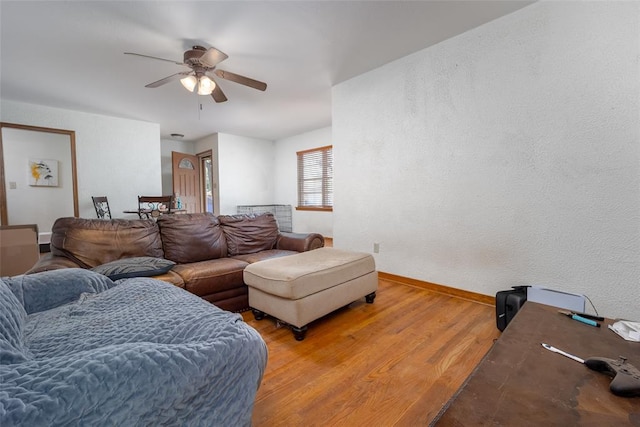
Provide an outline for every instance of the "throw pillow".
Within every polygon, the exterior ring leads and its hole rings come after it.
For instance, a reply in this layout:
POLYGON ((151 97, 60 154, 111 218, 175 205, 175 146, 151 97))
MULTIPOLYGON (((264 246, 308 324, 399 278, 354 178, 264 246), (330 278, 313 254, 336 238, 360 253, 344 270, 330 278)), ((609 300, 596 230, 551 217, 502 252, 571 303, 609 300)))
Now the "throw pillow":
POLYGON ((149 277, 163 274, 168 272, 175 264, 175 262, 161 258, 147 257, 135 257, 116 260, 93 268, 90 270, 104 275, 115 281, 123 278, 140 277, 149 277))

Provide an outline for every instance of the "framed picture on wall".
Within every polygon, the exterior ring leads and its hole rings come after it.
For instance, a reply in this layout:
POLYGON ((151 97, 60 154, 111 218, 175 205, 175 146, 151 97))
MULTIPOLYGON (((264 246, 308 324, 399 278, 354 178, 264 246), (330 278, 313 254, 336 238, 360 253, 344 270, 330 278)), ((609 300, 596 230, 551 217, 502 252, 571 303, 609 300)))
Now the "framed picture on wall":
POLYGON ((54 187, 58 187, 58 161, 50 159, 29 159, 29 185, 33 186, 54 187))

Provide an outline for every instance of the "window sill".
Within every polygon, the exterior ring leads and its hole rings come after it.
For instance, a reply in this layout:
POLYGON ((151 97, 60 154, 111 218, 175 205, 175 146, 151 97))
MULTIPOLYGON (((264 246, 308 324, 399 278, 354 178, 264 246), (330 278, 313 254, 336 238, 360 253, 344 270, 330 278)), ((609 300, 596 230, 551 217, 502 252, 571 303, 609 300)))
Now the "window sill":
POLYGON ((296 206, 296 210, 307 211, 317 211, 332 212, 334 208, 330 207, 310 206, 296 206))

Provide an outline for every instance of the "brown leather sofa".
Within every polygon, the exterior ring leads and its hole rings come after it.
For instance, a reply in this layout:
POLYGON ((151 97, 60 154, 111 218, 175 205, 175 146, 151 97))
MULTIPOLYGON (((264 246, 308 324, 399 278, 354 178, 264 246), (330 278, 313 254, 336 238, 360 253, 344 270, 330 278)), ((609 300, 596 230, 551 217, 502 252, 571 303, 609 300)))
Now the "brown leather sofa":
POLYGON ((144 257, 164 258, 177 263, 169 272, 155 277, 183 288, 225 310, 240 311, 248 309, 248 289, 243 280, 243 270, 249 264, 266 259, 293 254, 318 248, 324 246, 324 237, 316 233, 303 234, 279 232, 274 216, 269 213, 258 215, 222 215, 217 217, 209 213, 166 215, 159 217, 157 221, 148 220, 61 218, 55 221, 52 229, 51 252, 41 258, 26 274, 62 268, 91 268, 123 258, 144 257))

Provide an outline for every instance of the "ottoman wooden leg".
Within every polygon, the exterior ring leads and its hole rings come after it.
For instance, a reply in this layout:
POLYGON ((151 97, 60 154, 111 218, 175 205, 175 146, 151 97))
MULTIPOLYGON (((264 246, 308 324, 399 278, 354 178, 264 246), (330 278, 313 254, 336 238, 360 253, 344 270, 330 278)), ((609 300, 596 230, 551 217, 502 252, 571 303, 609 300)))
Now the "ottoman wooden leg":
POLYGON ((297 341, 301 341, 305 338, 307 330, 308 330, 307 326, 300 327, 300 328, 293 326, 292 325, 292 330, 295 338, 297 341))
POLYGON ((264 318, 265 314, 265 313, 261 311, 256 309, 252 309, 253 315, 254 313, 254 318, 257 320, 261 320, 264 318))
POLYGON ((365 296, 366 302, 370 304, 373 303, 376 296, 376 291, 365 296))

